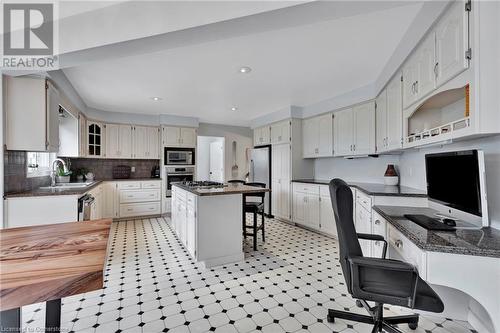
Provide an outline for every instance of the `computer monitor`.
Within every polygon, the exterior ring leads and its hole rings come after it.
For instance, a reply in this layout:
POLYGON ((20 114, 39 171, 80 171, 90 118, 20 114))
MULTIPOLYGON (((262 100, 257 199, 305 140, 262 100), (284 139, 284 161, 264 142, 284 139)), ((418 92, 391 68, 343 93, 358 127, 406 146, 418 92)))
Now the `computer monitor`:
POLYGON ((485 177, 484 158, 484 153, 480 150, 467 150, 465 151, 460 151, 430 154, 426 154, 425 159, 426 165, 427 191, 429 202, 429 206, 437 210, 444 215, 468 222, 485 226, 489 225, 488 216, 485 177))

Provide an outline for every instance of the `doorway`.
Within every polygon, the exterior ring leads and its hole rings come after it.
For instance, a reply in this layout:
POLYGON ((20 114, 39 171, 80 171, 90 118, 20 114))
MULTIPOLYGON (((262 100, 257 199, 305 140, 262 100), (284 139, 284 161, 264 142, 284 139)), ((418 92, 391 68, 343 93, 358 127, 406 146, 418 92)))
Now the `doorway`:
POLYGON ((224 162, 225 150, 225 137, 198 136, 197 141, 197 155, 196 170, 197 180, 203 181, 208 180, 218 182, 224 182, 225 168, 224 162))

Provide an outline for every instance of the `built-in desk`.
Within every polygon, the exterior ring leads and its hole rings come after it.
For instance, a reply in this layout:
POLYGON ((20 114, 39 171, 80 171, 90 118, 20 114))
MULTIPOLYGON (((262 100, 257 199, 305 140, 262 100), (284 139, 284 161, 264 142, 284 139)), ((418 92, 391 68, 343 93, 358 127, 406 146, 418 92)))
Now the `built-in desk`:
POLYGON ((405 260, 417 266, 421 277, 436 287, 436 291, 445 299, 445 316, 459 319, 468 320, 479 332, 500 332, 500 231, 492 228, 480 228, 464 222, 457 221, 457 230, 450 232, 428 230, 405 218, 404 214, 423 214, 431 216, 437 211, 427 208, 396 206, 374 206, 373 209, 375 222, 386 224, 386 238, 389 244, 389 257, 405 260))

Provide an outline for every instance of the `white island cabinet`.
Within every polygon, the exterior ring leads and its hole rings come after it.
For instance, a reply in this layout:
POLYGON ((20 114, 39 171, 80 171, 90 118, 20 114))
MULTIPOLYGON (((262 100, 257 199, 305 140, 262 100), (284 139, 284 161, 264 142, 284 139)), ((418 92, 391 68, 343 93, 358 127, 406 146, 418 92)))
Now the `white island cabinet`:
POLYGON ((199 189, 189 188, 179 184, 172 184, 172 202, 171 225, 178 237, 192 257, 206 267, 211 267, 241 261, 245 258, 242 247, 242 193, 261 191, 265 189, 255 187, 230 184, 224 188, 208 189, 199 189))

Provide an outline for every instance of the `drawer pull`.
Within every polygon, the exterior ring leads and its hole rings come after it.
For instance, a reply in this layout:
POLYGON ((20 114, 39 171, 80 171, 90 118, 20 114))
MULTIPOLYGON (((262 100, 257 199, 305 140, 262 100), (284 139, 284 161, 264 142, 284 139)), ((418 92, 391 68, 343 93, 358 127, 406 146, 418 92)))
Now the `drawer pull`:
POLYGON ((133 209, 132 208, 128 208, 127 211, 132 211, 133 209))
POLYGON ((394 243, 397 248, 401 248, 403 247, 403 243, 402 241, 398 239, 399 240, 394 241, 396 242, 394 243))
POLYGON ((380 220, 376 219, 378 220, 374 220, 376 221, 374 222, 376 225, 380 225, 381 221, 380 223, 380 220))
POLYGON ((379 241, 375 241, 374 243, 377 247, 379 245, 379 241))

